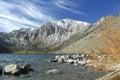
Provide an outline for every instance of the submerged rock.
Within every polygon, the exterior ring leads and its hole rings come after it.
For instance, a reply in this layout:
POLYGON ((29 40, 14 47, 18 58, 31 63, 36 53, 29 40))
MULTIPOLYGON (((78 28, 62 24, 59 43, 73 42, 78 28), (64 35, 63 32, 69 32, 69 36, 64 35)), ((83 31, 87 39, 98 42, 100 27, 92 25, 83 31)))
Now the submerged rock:
POLYGON ((16 64, 12 64, 5 66, 4 71, 5 75, 6 74, 19 75, 20 73, 20 67, 16 64))
POLYGON ((45 72, 47 74, 55 74, 60 72, 60 71, 56 69, 52 69, 45 72))
POLYGON ((120 70, 116 71, 115 71, 108 74, 100 78, 96 79, 97 80, 120 80, 120 70))

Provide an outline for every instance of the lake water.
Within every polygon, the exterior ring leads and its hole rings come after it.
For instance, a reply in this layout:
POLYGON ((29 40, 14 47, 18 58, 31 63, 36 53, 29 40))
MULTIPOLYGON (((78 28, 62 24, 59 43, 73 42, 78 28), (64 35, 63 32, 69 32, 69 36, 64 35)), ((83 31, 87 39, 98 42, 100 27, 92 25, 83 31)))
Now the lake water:
POLYGON ((77 66, 70 64, 58 63, 48 62, 44 61, 51 58, 54 58, 55 54, 0 54, 0 65, 3 67, 10 64, 17 64, 21 66, 22 65, 27 63, 31 64, 31 66, 34 70, 35 71, 30 74, 26 76, 16 76, 18 77, 14 76, 6 75, 2 75, 0 80, 2 79, 3 80, 93 80, 106 74, 106 72, 102 71, 96 72, 94 71, 90 68, 82 66, 77 66), (47 71, 51 69, 57 69, 62 73, 58 74, 45 74, 46 70, 47 71))

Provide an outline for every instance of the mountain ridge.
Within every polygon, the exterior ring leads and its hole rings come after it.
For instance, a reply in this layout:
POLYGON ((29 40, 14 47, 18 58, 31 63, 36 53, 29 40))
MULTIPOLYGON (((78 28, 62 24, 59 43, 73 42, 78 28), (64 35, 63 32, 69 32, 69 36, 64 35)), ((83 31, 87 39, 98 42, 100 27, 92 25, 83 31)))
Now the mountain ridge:
MULTIPOLYGON (((52 52, 63 53, 67 53, 68 52, 63 49, 69 50, 67 51, 70 53, 83 51, 85 50, 81 50, 82 48, 75 51, 71 51, 72 49, 74 47, 68 47, 75 43, 80 41, 86 37, 87 36, 92 35, 90 34, 94 35, 93 33, 95 32, 97 35, 98 37, 98 33, 96 31, 98 30, 99 34, 100 33, 103 27, 100 26, 105 26, 101 24, 104 23, 107 17, 103 17, 98 21, 96 23, 92 24, 85 22, 75 20, 71 19, 64 19, 56 21, 53 21, 45 24, 40 27, 39 27, 35 29, 29 29, 31 28, 24 29, 24 28, 19 30, 15 30, 9 33, 0 33, 0 43, 8 44, 7 47, 10 51, 15 52, 20 52, 24 51, 29 52, 52 52), (65 48, 67 48, 67 47, 71 49, 71 50, 65 48)), ((83 45, 82 43, 85 43, 83 41, 78 44, 75 45, 77 45, 81 44, 80 46, 84 46, 85 45, 89 46, 89 43, 88 45, 86 44, 83 45)), ((88 38, 84 41, 90 43, 88 38)), ((96 38, 95 40, 97 41, 96 38)), ((0 52, 2 52, 1 50, 0 52)))

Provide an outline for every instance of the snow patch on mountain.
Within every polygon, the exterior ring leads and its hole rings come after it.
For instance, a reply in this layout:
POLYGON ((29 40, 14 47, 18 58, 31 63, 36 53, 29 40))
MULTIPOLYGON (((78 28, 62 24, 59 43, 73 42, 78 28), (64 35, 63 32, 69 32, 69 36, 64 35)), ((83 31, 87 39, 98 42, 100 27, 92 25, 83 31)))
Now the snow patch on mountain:
POLYGON ((52 21, 52 24, 55 24, 62 27, 63 28, 67 30, 68 29, 72 27, 72 28, 81 29, 81 31, 84 27, 81 26, 86 26, 91 25, 89 23, 81 21, 79 21, 71 19, 61 19, 63 20, 56 21, 52 21))

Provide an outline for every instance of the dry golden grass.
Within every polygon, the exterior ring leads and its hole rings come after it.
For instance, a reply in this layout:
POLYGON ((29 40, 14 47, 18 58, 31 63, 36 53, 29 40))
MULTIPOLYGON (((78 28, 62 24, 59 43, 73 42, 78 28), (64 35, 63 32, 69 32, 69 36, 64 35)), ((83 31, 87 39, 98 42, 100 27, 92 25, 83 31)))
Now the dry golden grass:
POLYGON ((98 58, 94 56, 94 58, 93 58, 95 62, 97 62, 101 64, 101 65, 101 66, 96 67, 96 70, 100 70, 100 69, 105 67, 102 65, 103 64, 105 65, 110 64, 115 64, 116 62, 116 64, 120 62, 120 23, 119 26, 112 27, 114 26, 110 27, 110 25, 114 24, 112 23, 113 18, 112 17, 108 17, 108 18, 112 19, 107 21, 111 22, 110 21, 112 22, 110 24, 105 24, 108 26, 106 27, 105 28, 102 33, 101 40, 102 40, 100 44, 98 45, 97 46, 98 50, 101 54, 105 54, 107 56, 101 61, 100 62, 98 58))
POLYGON ((115 54, 120 54, 120 22, 119 24, 120 18, 120 13, 119 15, 114 17, 110 16, 106 16, 108 17, 104 18, 104 21, 99 25, 102 26, 104 30, 103 29, 101 38, 102 42, 98 45, 100 46, 97 46, 99 51, 102 53, 108 54, 112 55, 111 54, 117 55, 115 54))
POLYGON ((120 80, 120 76, 118 75, 115 76, 115 77, 110 80, 120 80))
POLYGON ((100 65, 93 68, 96 72, 97 71, 104 70, 105 66, 106 65, 100 65))

